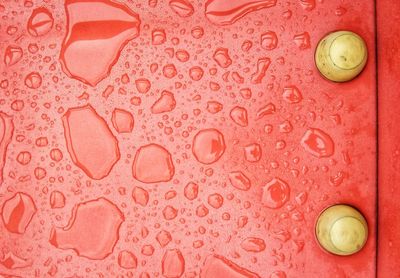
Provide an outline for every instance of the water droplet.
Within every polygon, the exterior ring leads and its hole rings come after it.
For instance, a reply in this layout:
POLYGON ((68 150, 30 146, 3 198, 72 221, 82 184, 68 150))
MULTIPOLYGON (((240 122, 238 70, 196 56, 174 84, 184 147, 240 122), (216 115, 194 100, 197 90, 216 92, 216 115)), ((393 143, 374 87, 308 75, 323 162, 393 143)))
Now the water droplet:
POLYGON ((131 252, 126 250, 123 250, 119 252, 118 257, 118 264, 121 268, 128 269, 135 269, 137 266, 137 259, 135 255, 131 252))
POLYGON ((257 68, 256 72, 252 74, 251 78, 251 82, 254 84, 258 84, 261 83, 266 74, 267 71, 271 63, 271 60, 268 58, 259 58, 257 62, 257 68))
POLYGON ((220 277, 248 278, 260 278, 259 275, 239 266, 226 258, 222 256, 213 254, 215 255, 210 255, 206 257, 204 264, 200 272, 200 278, 220 277))
POLYGON ((183 256, 179 249, 170 249, 165 251, 165 253, 162 259, 162 275, 165 277, 170 278, 174 278, 181 277, 183 274, 185 270, 185 261, 183 256))
POLYGON ((171 180, 174 175, 175 171, 174 165, 172 161, 172 157, 170 153, 163 147, 157 144, 151 144, 140 147, 137 151, 134 160, 132 169, 132 173, 134 178, 144 183, 149 183, 166 182, 171 180))
POLYGON ((115 129, 118 133, 128 133, 132 132, 134 125, 134 120, 133 115, 129 112, 125 110, 117 108, 116 107, 113 111, 112 116, 112 123, 115 129))
POLYGON ((245 157, 247 161, 252 162, 256 162, 260 160, 262 155, 262 152, 260 144, 254 143, 244 147, 245 157))
POLYGON ((65 205, 65 197, 63 193, 59 191, 52 191, 50 197, 50 205, 52 209, 59 208, 63 208, 65 205))
POLYGON ((23 100, 17 100, 13 101, 11 105, 11 109, 13 109, 15 111, 21 111, 24 107, 25 105, 23 100))
POLYGON ((199 38, 203 37, 204 33, 204 29, 201 26, 198 26, 194 27, 191 31, 191 35, 192 33, 193 38, 197 39, 201 39, 199 38))
POLYGON ((32 72, 26 76, 25 79, 25 84, 28 88, 32 89, 36 89, 40 87, 42 83, 42 79, 41 75, 37 72, 32 72))
POLYGON ((11 198, 5 201, 2 208, 2 219, 5 227, 9 232, 14 233, 23 234, 26 230, 34 215, 37 211, 35 204, 31 196, 22 192, 18 192, 11 198))
POLYGON ((290 121, 286 120, 280 124, 279 127, 279 132, 284 133, 290 133, 293 129, 293 127, 290 121))
POLYGON ((248 40, 245 40, 242 44, 241 48, 244 52, 248 52, 252 47, 253 45, 252 41, 248 40))
POLYGON ((270 276, 270 278, 285 278, 287 277, 285 272, 281 271, 274 271, 270 276))
POLYGON ((303 205, 307 200, 308 195, 307 192, 300 192, 295 198, 296 202, 300 205, 303 205))
POLYGON ((239 228, 241 228, 245 227, 248 222, 248 217, 246 216, 240 216, 238 219, 237 224, 239 228))
POLYGON ((252 92, 250 88, 242 88, 244 89, 240 89, 240 95, 245 99, 250 99, 252 96, 252 92))
POLYGON ((50 151, 50 158, 54 161, 58 162, 62 160, 63 156, 63 155, 60 149, 56 148, 50 151))
POLYGON ((230 112, 230 116, 233 121, 238 125, 244 127, 246 127, 248 124, 248 119, 247 110, 243 107, 235 106, 230 112))
POLYGON ((240 245, 244 250, 248 252, 252 252, 257 253, 265 250, 266 246, 264 240, 259 238, 252 237, 248 237, 242 241, 240 245))
POLYGON ((176 76, 177 75, 177 71, 175 66, 172 64, 168 64, 163 67, 163 74, 165 77, 170 79, 176 76))
POLYGON ((146 190, 141 187, 135 186, 132 192, 132 197, 135 203, 140 205, 144 207, 145 206, 146 206, 149 200, 149 194, 146 190))
POLYGON ((261 47, 267 50, 272 50, 276 48, 278 44, 278 38, 275 32, 271 31, 269 31, 262 34, 261 35, 261 47))
POLYGON ((178 213, 178 210, 175 208, 169 205, 167 205, 163 210, 163 215, 166 220, 171 220, 175 219, 178 213))
POLYGON ((239 73, 235 71, 235 72, 232 73, 232 78, 235 82, 239 84, 243 84, 244 82, 244 77, 239 74, 239 73))
POLYGON ((208 204, 214 208, 216 209, 220 208, 223 204, 224 199, 223 198, 220 194, 216 193, 212 194, 211 193, 208 197, 208 204))
POLYGON ((268 104, 262 107, 257 111, 256 120, 258 120, 268 115, 274 114, 276 111, 275 105, 271 103, 268 103, 268 104))
POLYGON ((156 29, 152 31, 152 44, 155 45, 159 45, 163 44, 166 40, 166 33, 164 29, 156 29))
POLYGON ((291 236, 290 232, 289 232, 285 230, 280 230, 273 233, 273 238, 279 240, 283 242, 287 242, 291 237, 291 236))
POLYGON ((21 60, 23 56, 23 52, 21 47, 17 46, 11 46, 11 45, 6 48, 4 56, 4 62, 6 66, 11 66, 17 63, 21 60))
POLYGON ((292 104, 299 103, 302 99, 302 95, 299 89, 295 86, 287 86, 289 87, 285 87, 282 95, 283 99, 288 103, 292 104))
POLYGON ((99 180, 109 175, 113 167, 120 158, 120 154, 117 140, 112 133, 105 120, 96 113, 92 106, 86 104, 86 106, 71 108, 66 112, 62 118, 64 129, 64 133, 68 151, 74 163, 86 173, 91 178, 99 180))
POLYGON ((69 224, 63 228, 57 228, 53 227, 50 237, 50 243, 57 248, 64 249, 73 249, 79 255, 90 259, 99 260, 103 259, 112 253, 115 245, 119 238, 119 229, 124 220, 124 216, 117 206, 105 198, 100 198, 78 204, 74 207, 69 224))
POLYGON ((214 52, 213 57, 213 58, 218 65, 223 68, 225 68, 229 67, 232 63, 232 61, 229 55, 228 50, 227 48, 219 48, 214 52))
POLYGON ((308 32, 303 32, 305 33, 298 34, 294 36, 294 41, 300 50, 304 50, 310 48, 311 46, 310 40, 310 36, 308 32))
POLYGON ((160 97, 151 107, 151 110, 153 114, 157 114, 169 112, 173 110, 176 106, 176 102, 173 93, 165 90, 163 90, 160 97))
MULTIPOLYGON (((7 268, 8 269, 19 269, 28 267, 32 266, 33 262, 31 259, 26 259, 16 255, 10 252, 5 253, 5 255, 2 251, 2 258, 0 258, 0 264, 7 268)), ((0 274, 2 278, 16 278, 20 276, 6 275, 2 274, 0 274)))
POLYGON ((142 248, 141 253, 146 256, 152 256, 154 252, 154 247, 151 245, 144 245, 142 248))
POLYGON ((38 138, 37 138, 35 142, 36 146, 40 147, 44 147, 48 145, 48 141, 47 137, 40 137, 38 138))
POLYGON ((290 189, 286 182, 278 178, 274 178, 263 187, 262 202, 264 205, 270 208, 275 209, 282 207, 289 199, 290 195, 290 189))
POLYGON ((196 159, 200 162, 204 164, 211 164, 219 160, 225 151, 226 146, 225 145, 224 137, 222 133, 215 129, 205 129, 198 132, 194 137, 193 142, 192 151, 196 159))
POLYGON ((347 11, 344 7, 339 6, 335 11, 335 15, 339 16, 343 16, 347 11))
POLYGON ((156 239, 160 245, 161 247, 165 247, 172 239, 171 235, 168 231, 162 230, 157 234, 156 239))
POLYGON ((197 81, 201 80, 203 76, 204 72, 202 68, 198 66, 195 66, 189 69, 189 75, 192 80, 197 81))
POLYGON ((47 172, 44 168, 40 167, 36 167, 34 170, 34 174, 36 179, 39 180, 40 180, 46 177, 47 173, 47 172))
POLYGON ((190 58, 190 53, 185 50, 184 50, 180 49, 182 50, 177 50, 176 53, 176 58, 181 62, 187 62, 190 58))
POLYGON ((347 173, 343 172, 344 171, 339 171, 336 175, 332 176, 329 177, 329 183, 334 186, 340 186, 343 182, 346 177, 347 177, 347 173))
POLYGON ((3 182, 3 169, 6 161, 7 153, 8 146, 12 140, 14 128, 12 117, 2 112, 0 112, 0 164, 0 186, 3 182))
POLYGON ((67 75, 93 86, 108 76, 113 66, 117 61, 124 46, 131 40, 137 37, 140 31, 140 17, 126 6, 118 3, 107 0, 96 0, 92 1, 80 0, 76 1, 67 1, 65 5, 68 25, 66 35, 63 42, 60 57, 63 70, 67 75))
POLYGON ((188 17, 190 16, 194 13, 194 9, 190 2, 186 0, 171 0, 169 3, 170 8, 178 15, 182 17, 188 17))
POLYGON ((219 112, 223 109, 223 105, 219 102, 215 101, 208 101, 207 104, 207 111, 211 113, 211 114, 215 114, 219 112))
POLYGON ((185 186, 184 191, 184 196, 189 200, 193 200, 197 198, 198 194, 198 188, 199 188, 198 184, 197 184, 193 182, 190 182, 185 186))
POLYGON ((317 158, 327 157, 331 156, 334 152, 334 145, 333 141, 329 135, 319 129, 313 128, 309 128, 302 137, 301 142, 302 147, 308 152, 314 156, 319 157, 317 158))
POLYGON ((148 3, 149 7, 154 8, 157 6, 158 2, 158 0, 148 0, 148 3))
POLYGON ((135 80, 135 84, 137 89, 139 93, 145 94, 146 93, 150 90, 151 86, 151 84, 149 80, 144 78, 139 79, 135 80))
POLYGON ((229 179, 233 187, 237 188, 237 189, 246 191, 250 189, 251 185, 251 182, 249 178, 240 171, 234 171, 229 173, 229 179))
POLYGON ((272 7, 276 5, 277 0, 241 0, 232 2, 231 0, 210 0, 206 2, 205 9, 205 14, 208 20, 215 24, 220 25, 228 25, 232 24, 247 14, 261 9, 268 8, 272 7))
POLYGON ((203 204, 199 205, 196 209, 196 215, 199 217, 206 217, 204 216, 208 215, 209 211, 207 207, 203 204))
POLYGON ((50 11, 43 7, 39 7, 41 8, 34 9, 29 19, 28 20, 27 29, 30 35, 31 35, 35 37, 44 35, 48 33, 52 28, 54 23, 54 19, 50 11))
POLYGON ((31 153, 27 151, 24 151, 20 152, 17 156, 17 162, 21 164, 21 165, 25 165, 29 164, 29 163, 31 160, 31 153))
POLYGON ((316 5, 316 4, 315 0, 300 0, 301 5, 305 10, 310 11, 314 9, 316 5))

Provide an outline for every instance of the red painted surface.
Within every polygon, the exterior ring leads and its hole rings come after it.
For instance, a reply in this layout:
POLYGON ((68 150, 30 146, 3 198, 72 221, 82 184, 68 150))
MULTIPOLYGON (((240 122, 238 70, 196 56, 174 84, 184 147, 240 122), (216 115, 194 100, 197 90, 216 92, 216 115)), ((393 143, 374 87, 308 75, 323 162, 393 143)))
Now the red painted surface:
POLYGON ((379 200, 379 220, 378 277, 400 277, 400 240, 399 235, 400 223, 398 195, 400 197, 400 187, 398 186, 400 182, 400 128, 397 126, 400 120, 399 106, 400 104, 400 81, 398 77, 400 74, 400 41, 394 38, 400 33, 400 26, 394 23, 399 20, 400 1, 377 1, 378 45, 378 85, 379 107, 379 200))
POLYGON ((124 2, 69 0, 65 2, 7 1, 0 3, 0 53, 1 167, 3 179, 0 189, 0 274, 7 277, 235 277, 375 277, 376 153, 376 91, 374 13, 374 1, 356 0, 301 0, 285 1, 215 0, 194 2, 185 0, 124 2), (314 239, 315 220, 323 209, 337 203, 348 203, 361 209, 371 229, 369 239, 364 249, 354 256, 340 257, 324 253, 314 239), (321 78, 314 64, 314 50, 319 40, 329 32, 341 29, 355 31, 365 39, 369 50, 369 59, 365 71, 351 82, 340 85, 321 78))

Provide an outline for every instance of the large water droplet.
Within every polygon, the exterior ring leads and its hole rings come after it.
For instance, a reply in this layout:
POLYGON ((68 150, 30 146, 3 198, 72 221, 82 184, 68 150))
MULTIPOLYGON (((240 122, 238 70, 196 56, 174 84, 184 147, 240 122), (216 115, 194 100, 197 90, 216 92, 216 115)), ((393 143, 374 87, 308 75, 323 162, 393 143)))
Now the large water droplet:
POLYGON ((30 35, 31 35, 35 37, 44 35, 48 33, 52 28, 54 23, 54 19, 52 15, 49 10, 43 7, 39 7, 41 8, 34 9, 29 19, 28 20, 27 29, 30 35))
POLYGON ((6 161, 6 157, 7 151, 9 145, 12 140, 14 128, 14 126, 12 117, 2 112, 0 112, 0 164, 0 186, 3 182, 3 169, 5 165, 6 161))
POLYGON ((2 207, 2 219, 5 227, 9 232, 21 234, 25 233, 28 226, 37 210, 34 202, 31 196, 21 192, 18 192, 11 198, 5 201, 2 207))
POLYGON ((202 163, 207 164, 211 164, 219 160, 225 151, 226 146, 225 145, 224 137, 222 133, 215 129, 206 129, 198 132, 195 136, 193 140, 192 152, 197 160, 202 163))
POLYGON ((233 187, 237 188, 237 189, 246 191, 249 190, 251 186, 251 182, 249 178, 240 171, 234 171, 230 173, 229 174, 229 179, 233 187))
POLYGON ((198 188, 199 188, 198 184, 197 184, 193 182, 190 182, 185 186, 184 191, 184 196, 189 200, 193 200, 197 198, 198 194, 198 188))
POLYGON ((252 162, 256 162, 260 160, 262 155, 262 150, 260 145, 256 143, 254 143, 244 147, 245 157, 247 161, 252 162))
POLYGON ((278 43, 278 38, 275 32, 271 31, 268 31, 268 32, 261 34, 261 47, 267 50, 272 50, 276 48, 278 43))
POLYGON ((281 207, 289 200, 290 194, 290 189, 286 182, 278 178, 274 178, 263 187, 263 191, 262 198, 261 200, 264 205, 270 208, 276 209, 281 207))
POLYGON ((323 157, 327 157, 331 156, 334 152, 334 143, 331 137, 320 129, 313 128, 309 128, 302 137, 301 142, 302 147, 308 152, 313 155, 320 158, 323 157))
POLYGON ((135 186, 132 192, 132 197, 135 203, 140 205, 142 206, 146 206, 149 200, 149 195, 148 191, 147 191, 141 187, 135 186))
POLYGON ((41 75, 37 72, 30 72, 25 78, 25 84, 28 88, 32 89, 36 89, 40 87, 42 83, 42 79, 41 75))
POLYGON ((151 107, 151 111, 153 114, 157 114, 169 112, 173 110, 176 106, 176 102, 173 93, 165 90, 163 90, 160 97, 151 107))
POLYGON ((115 108, 112 114, 112 123, 117 132, 122 133, 128 133, 132 132, 134 125, 134 120, 133 115, 129 112, 125 110, 117 108, 115 108))
POLYGON ((118 255, 118 264, 121 268, 128 269, 135 269, 137 266, 137 259, 135 255, 132 252, 125 250, 121 251, 120 251, 118 255))
POLYGON ((124 5, 107 0, 96 0, 92 1, 84 0, 68 0, 65 5, 68 25, 66 35, 62 45, 60 57, 63 70, 69 76, 94 86, 107 76, 118 59, 122 48, 131 40, 139 36, 140 20, 138 15, 124 5))
POLYGON ((155 144, 148 144, 150 145, 143 146, 138 149, 135 156, 132 169, 132 173, 135 178, 140 181, 146 183, 166 182, 171 180, 175 172, 171 154, 163 147, 159 145, 155 144))
POLYGON ((219 25, 227 25, 232 24, 249 13, 260 9, 272 7, 276 5, 277 0, 207 0, 205 7, 205 14, 208 19, 213 23, 219 25))
POLYGON ((165 253, 162 259, 162 273, 164 277, 171 278, 177 278, 182 276, 185 270, 185 261, 183 256, 179 249, 170 249, 165 252, 165 253))
POLYGON ((124 216, 117 206, 105 198, 97 199, 77 204, 74 208, 68 225, 63 228, 53 228, 51 232, 50 243, 56 247, 62 249, 72 249, 80 256, 98 260, 103 259, 112 253, 115 245, 119 238, 119 229, 124 220, 124 216))
POLYGON ((253 84, 257 84, 261 83, 266 74, 267 71, 271 63, 271 59, 265 57, 263 58, 258 59, 257 64, 257 68, 256 72, 253 73, 251 77, 251 81, 253 84))
POLYGON ((248 237, 242 241, 240 245, 244 250, 248 252, 252 252, 257 253, 262 251, 265 250, 266 246, 266 245, 263 239, 259 238, 252 237, 248 237))
POLYGON ((220 67, 225 68, 229 67, 232 63, 232 61, 229 55, 228 50, 227 48, 219 48, 214 52, 213 57, 213 58, 220 67))
POLYGON ((242 107, 237 106, 233 108, 230 113, 230 116, 233 121, 240 126, 245 127, 248 125, 248 117, 247 110, 243 107, 242 107))
POLYGON ((187 17, 191 16, 194 12, 194 9, 191 3, 187 0, 171 0, 169 3, 169 5, 173 11, 177 14, 182 17, 187 17))
POLYGON ((4 61, 5 65, 10 66, 11 66, 17 63, 21 60, 23 56, 23 52, 21 47, 17 46, 13 46, 11 45, 7 47, 4 54, 4 61))
POLYGON ((62 118, 67 146, 68 151, 74 163, 86 173, 90 177, 94 179, 101 179, 109 175, 112 168, 119 159, 120 155, 117 140, 112 133, 104 119, 100 117, 90 105, 81 107, 71 108, 66 112, 62 118))
POLYGON ((285 87, 282 95, 283 99, 287 102, 291 104, 298 103, 302 100, 302 95, 299 89, 295 86, 287 86, 289 87, 285 87))

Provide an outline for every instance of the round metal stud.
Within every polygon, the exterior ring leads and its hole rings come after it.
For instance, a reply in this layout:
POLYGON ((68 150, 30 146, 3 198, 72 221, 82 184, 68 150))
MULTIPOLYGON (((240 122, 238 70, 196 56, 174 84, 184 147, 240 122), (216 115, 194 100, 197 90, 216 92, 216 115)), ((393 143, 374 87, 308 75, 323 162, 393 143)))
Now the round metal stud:
POLYGON ((347 205, 334 205, 324 210, 319 217, 316 224, 316 236, 319 243, 326 251, 338 255, 345 256, 354 254, 361 250, 367 241, 368 235, 368 226, 366 221, 362 214, 359 211, 352 207, 347 205))
POLYGON ((324 77, 335 82, 345 82, 353 79, 361 73, 366 64, 368 55, 366 43, 360 36, 353 32, 347 31, 339 31, 328 34, 320 41, 315 52, 315 60, 317 68, 324 77))

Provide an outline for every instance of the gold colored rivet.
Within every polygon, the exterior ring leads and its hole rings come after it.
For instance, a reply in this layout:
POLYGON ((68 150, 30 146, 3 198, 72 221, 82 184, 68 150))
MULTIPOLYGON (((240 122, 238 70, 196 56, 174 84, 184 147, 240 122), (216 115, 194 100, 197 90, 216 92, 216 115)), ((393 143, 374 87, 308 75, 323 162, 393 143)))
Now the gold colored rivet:
POLYGON ((366 43, 360 36, 355 33, 348 31, 338 31, 329 34, 320 41, 315 52, 315 59, 316 65, 321 74, 328 79, 335 82, 344 82, 352 80, 362 72, 366 64, 368 55, 366 43))
POLYGON ((319 243, 325 250, 333 254, 345 256, 354 254, 361 250, 367 241, 368 235, 368 226, 366 221, 362 214, 359 211, 352 207, 347 205, 334 205, 324 210, 320 215, 317 221, 316 228, 316 236, 319 243))

